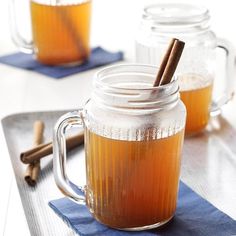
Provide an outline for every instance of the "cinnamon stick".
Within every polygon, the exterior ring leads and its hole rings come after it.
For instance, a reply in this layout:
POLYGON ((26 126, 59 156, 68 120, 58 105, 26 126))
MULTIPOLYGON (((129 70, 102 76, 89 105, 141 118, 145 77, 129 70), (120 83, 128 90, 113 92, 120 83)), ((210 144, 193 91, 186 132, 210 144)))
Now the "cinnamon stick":
POLYGON ((56 9, 60 18, 61 18, 61 22, 64 24, 65 28, 65 30, 67 30, 73 41, 75 46, 77 47, 78 52, 81 56, 82 61, 83 60, 87 58, 88 54, 88 53, 86 50, 85 46, 82 41, 81 38, 80 32, 78 30, 75 24, 72 20, 70 15, 68 15, 68 13, 66 9, 59 7, 58 7, 54 9, 56 9))
MULTIPOLYGON (((50 144, 51 143, 43 143, 45 144, 40 144, 32 148, 21 153, 20 156, 21 161, 24 163, 24 158, 27 156, 29 156, 34 153, 42 149, 50 144)), ((25 164, 27 164, 26 162, 25 164)))
MULTIPOLYGON (((53 150, 53 146, 51 141, 50 143, 45 143, 47 144, 37 146, 34 148, 21 153, 20 156, 21 161, 25 164, 34 163, 35 161, 39 161, 42 158, 48 155, 52 154, 53 150)), ((69 151, 80 145, 84 142, 84 136, 83 131, 82 133, 70 137, 66 139, 66 144, 68 152, 69 151)))
POLYGON ((27 167, 25 174, 25 180, 28 184, 30 186, 35 186, 40 172, 40 162, 38 161, 35 163, 29 164, 27 167))
MULTIPOLYGON (((35 161, 28 165, 25 173, 25 177, 24 178, 27 183, 31 186, 35 186, 38 178, 38 176, 40 172, 40 161, 38 160, 39 161, 35 161)), ((34 124, 34 138, 33 142, 35 146, 40 144, 41 143, 42 143, 44 127, 44 123, 41 121, 36 121, 34 124)))
POLYGON ((170 42, 167 50, 165 54, 161 63, 160 67, 153 85, 154 87, 164 85, 170 83, 176 69, 181 56, 184 48, 185 43, 175 38, 173 38, 170 42))
POLYGON ((184 42, 179 40, 175 40, 169 58, 162 76, 162 78, 159 85, 164 85, 170 83, 176 69, 181 56, 184 48, 185 43, 184 42))
POLYGON ((176 38, 172 38, 170 42, 166 52, 161 63, 157 74, 156 79, 153 85, 154 87, 159 86, 160 83, 166 66, 168 61, 174 44, 177 39, 176 38))

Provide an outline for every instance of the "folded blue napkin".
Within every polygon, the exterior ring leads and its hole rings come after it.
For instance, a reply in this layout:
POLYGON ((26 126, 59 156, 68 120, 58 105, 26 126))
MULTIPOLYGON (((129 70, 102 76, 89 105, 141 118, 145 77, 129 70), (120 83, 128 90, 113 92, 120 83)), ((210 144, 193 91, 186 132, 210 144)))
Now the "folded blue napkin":
POLYGON ((177 210, 174 218, 168 225, 163 227, 160 229, 149 230, 140 232, 131 232, 115 230, 99 223, 93 218, 86 206, 80 205, 66 198, 50 201, 49 205, 55 212, 59 216, 77 233, 82 236, 144 236, 161 235, 168 236, 186 236, 190 235, 199 236, 227 236, 236 235, 236 222, 231 218, 216 208, 211 204, 201 197, 182 182, 180 184, 177 210))
POLYGON ((48 66, 41 64, 35 60, 31 54, 26 54, 20 52, 0 57, 0 63, 1 63, 28 70, 36 71, 37 72, 57 79, 61 78, 80 72, 84 71, 104 65, 116 62, 123 59, 123 52, 114 52, 116 53, 109 52, 100 47, 95 47, 97 48, 92 49, 90 57, 86 62, 80 65, 74 66, 48 66))

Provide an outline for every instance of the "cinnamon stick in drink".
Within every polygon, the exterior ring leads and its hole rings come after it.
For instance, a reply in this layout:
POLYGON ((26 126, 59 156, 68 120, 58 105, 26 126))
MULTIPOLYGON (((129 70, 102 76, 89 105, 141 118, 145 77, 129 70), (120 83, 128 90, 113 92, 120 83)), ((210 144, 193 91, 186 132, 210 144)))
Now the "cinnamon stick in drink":
MULTIPOLYGON (((48 143, 39 145, 34 148, 31 149, 21 153, 20 156, 21 161, 25 164, 34 163, 35 161, 39 161, 42 158, 53 153, 53 147, 52 142, 50 142, 48 143)), ((83 144, 84 140, 84 133, 82 132, 77 135, 72 136, 66 139, 66 144, 68 152, 69 151, 82 144, 83 144)))
MULTIPOLYGON (((26 182, 31 186, 35 186, 38 178, 38 176, 40 172, 40 162, 41 161, 37 160, 28 165, 25 173, 25 177, 24 177, 26 182)), ((35 146, 38 145, 42 143, 44 127, 44 123, 41 121, 36 121, 34 124, 34 140, 33 142, 35 146)))
MULTIPOLYGON (((180 39, 172 38, 170 42, 166 52, 161 63, 155 80, 153 84, 153 87, 155 87, 163 85, 170 83, 174 74, 182 54, 185 44, 184 42, 179 40, 180 39)), ((147 127, 145 132, 149 137, 149 134, 153 132, 153 127, 147 127)), ((151 91, 151 95, 155 95, 155 90, 151 91)))
POLYGON ((160 82, 159 85, 164 85, 170 83, 172 78, 174 74, 178 64, 184 48, 185 44, 184 42, 177 39, 174 42, 170 55, 168 60, 164 71, 160 82))
POLYGON ((172 38, 170 42, 166 52, 161 63, 157 74, 156 79, 153 86, 155 86, 153 87, 159 86, 160 83, 166 66, 170 56, 171 52, 172 49, 174 44, 177 39, 176 38, 172 38))
POLYGON ((154 87, 157 86, 164 85, 170 83, 176 69, 181 56, 184 48, 185 43, 184 42, 177 39, 173 38, 170 42, 169 46, 166 52, 161 64, 155 81, 153 85, 154 87))

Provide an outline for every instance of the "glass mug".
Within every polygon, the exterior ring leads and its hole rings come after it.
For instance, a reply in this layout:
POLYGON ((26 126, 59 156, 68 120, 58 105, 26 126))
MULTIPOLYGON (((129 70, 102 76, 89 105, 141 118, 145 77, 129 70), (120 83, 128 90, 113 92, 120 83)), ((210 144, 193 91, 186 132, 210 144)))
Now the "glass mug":
POLYGON ((227 103, 232 98, 234 91, 233 77, 234 71, 234 49, 230 43, 223 39, 218 39, 210 29, 209 24, 210 17, 209 12, 206 8, 184 4, 157 4, 148 6, 144 9, 140 26, 136 38, 136 61, 139 63, 144 63, 158 65, 161 61, 170 39, 174 37, 181 39, 186 43, 185 48, 176 72, 179 76, 181 98, 185 105, 187 110, 186 134, 194 134, 204 129, 208 123, 210 114, 219 114, 222 105, 227 103), (212 102, 212 93, 213 83, 216 72, 216 48, 222 48, 226 53, 226 75, 223 94, 214 102, 212 102))
POLYGON ((21 35, 17 25, 17 10, 17 0, 11 0, 11 29, 13 42, 18 46, 21 51, 28 53, 34 53, 36 58, 40 63, 48 65, 62 65, 79 64, 84 61, 89 57, 90 53, 89 39, 90 35, 91 1, 89 0, 30 0, 31 25, 32 29, 32 42, 27 42, 21 35))
POLYGON ((169 221, 175 213, 179 179, 181 155, 184 133, 186 113, 185 107, 179 98, 179 89, 177 80, 160 87, 152 87, 157 70, 156 66, 146 65, 129 64, 108 67, 97 73, 95 77, 92 96, 83 109, 63 115, 55 125, 53 145, 54 155, 54 175, 57 186, 65 195, 81 204, 86 204, 90 211, 97 220, 104 224, 114 228, 128 230, 142 230, 157 227, 169 221), (85 197, 75 193, 68 183, 65 164, 66 160, 65 131, 72 126, 78 126, 85 129, 86 177, 85 197))

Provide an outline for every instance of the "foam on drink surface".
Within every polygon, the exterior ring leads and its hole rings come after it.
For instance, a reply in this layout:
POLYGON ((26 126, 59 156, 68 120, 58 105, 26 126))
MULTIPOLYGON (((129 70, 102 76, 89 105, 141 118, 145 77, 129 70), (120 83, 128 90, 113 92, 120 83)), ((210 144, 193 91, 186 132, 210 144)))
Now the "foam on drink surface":
POLYGON ((90 2, 90 0, 30 0, 33 2, 40 4, 54 6, 66 6, 78 4, 82 4, 86 2, 90 2))
POLYGON ((204 88, 212 84, 213 81, 212 77, 208 76, 204 76, 197 74, 184 74, 179 76, 179 80, 180 90, 183 91, 193 90, 200 89, 204 88))

